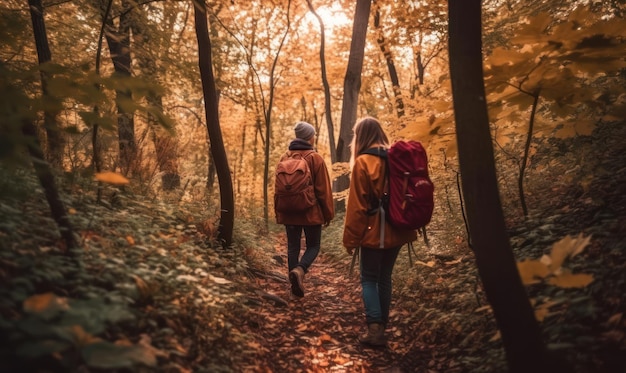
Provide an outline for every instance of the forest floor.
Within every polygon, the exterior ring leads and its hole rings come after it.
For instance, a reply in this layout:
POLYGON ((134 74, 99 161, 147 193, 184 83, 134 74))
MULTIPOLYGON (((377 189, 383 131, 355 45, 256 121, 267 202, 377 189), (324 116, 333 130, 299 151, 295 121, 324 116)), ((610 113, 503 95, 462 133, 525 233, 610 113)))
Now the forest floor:
MULTIPOLYGON (((394 271, 394 295, 387 348, 365 349, 356 340, 365 327, 357 268, 349 274, 350 259, 341 246, 342 214, 323 233, 322 251, 305 280, 305 298, 290 298, 287 276, 285 240, 282 227, 274 226, 266 233, 260 220, 237 220, 234 247, 223 251, 208 238, 215 230, 206 216, 206 202, 191 204, 159 201, 105 187, 103 203, 95 204, 92 180, 63 179, 62 192, 81 242, 80 254, 67 253, 48 212, 43 194, 29 168, 1 168, 0 187, 0 372, 383 372, 507 372, 505 357, 493 316, 481 286, 473 256, 467 244, 465 229, 454 202, 455 182, 436 179, 440 201, 428 230, 430 246, 419 239, 411 262, 406 248, 402 250, 394 271)), ((522 218, 513 188, 501 190, 512 245, 517 259, 538 259, 563 237, 592 236, 587 248, 564 265, 573 272, 593 275, 593 283, 581 288, 565 288, 542 282, 527 287, 548 348, 572 363, 571 373, 626 372, 626 150, 624 122, 601 126, 593 135, 566 140, 539 141, 527 179, 529 219, 522 218)), ((515 172, 503 169, 501 178, 515 181, 515 172)))

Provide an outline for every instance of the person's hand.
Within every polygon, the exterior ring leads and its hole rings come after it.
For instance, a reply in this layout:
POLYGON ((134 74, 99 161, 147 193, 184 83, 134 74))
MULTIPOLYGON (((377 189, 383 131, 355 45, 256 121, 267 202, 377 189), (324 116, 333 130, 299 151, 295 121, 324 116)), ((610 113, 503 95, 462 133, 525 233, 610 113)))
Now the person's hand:
POLYGON ((348 255, 352 256, 355 250, 355 248, 351 248, 347 247, 345 248, 347 253, 348 253, 348 255))
POLYGON ((324 222, 324 227, 328 227, 330 225, 331 221, 329 220, 324 222))

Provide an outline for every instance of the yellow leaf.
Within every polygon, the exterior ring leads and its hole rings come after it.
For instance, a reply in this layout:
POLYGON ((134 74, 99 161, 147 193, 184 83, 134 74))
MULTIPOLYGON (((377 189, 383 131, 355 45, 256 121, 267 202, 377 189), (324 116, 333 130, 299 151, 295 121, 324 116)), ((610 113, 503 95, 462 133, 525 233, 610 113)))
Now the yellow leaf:
POLYGON ((463 257, 461 257, 456 260, 444 262, 445 265, 452 265, 460 263, 462 261, 463 257))
POLYGON ((585 238, 581 232, 578 237, 575 240, 575 247, 574 247, 570 256, 572 258, 582 252, 588 245, 590 243, 591 235, 585 238))
POLYGON ((130 236, 126 236, 126 238, 127 242, 131 245, 135 245, 135 241, 132 236, 128 235, 130 236))
POLYGON ((592 236, 584 237, 581 232, 578 237, 574 238, 568 235, 553 245, 550 256, 552 260, 552 263, 550 269, 552 273, 560 269, 564 261, 569 257, 573 257, 583 251, 585 247, 589 244, 591 237, 592 236))
POLYGON ((525 285, 536 283, 538 279, 542 279, 546 277, 549 273, 548 267, 543 263, 539 261, 535 260, 525 260, 517 263, 518 270, 523 283, 525 285))
POLYGON ((551 278, 550 278, 548 282, 549 284, 563 288, 582 288, 590 284, 593 280, 593 276, 589 274, 579 274, 563 273, 551 278))
POLYGON ((228 284, 232 283, 232 282, 226 279, 219 277, 214 276, 209 274, 208 277, 210 280, 218 284, 228 284))
POLYGON ((435 262, 434 261, 430 261, 426 263, 426 262, 419 261, 415 261, 415 265, 419 265, 426 266, 431 268, 435 266, 435 262))
POLYGON ((78 211, 73 208, 69 208, 68 211, 69 214, 72 215, 76 214, 77 212, 78 211))
POLYGON ((117 185, 125 185, 129 183, 129 181, 127 178, 120 174, 115 172, 104 172, 100 173, 96 173, 94 178, 98 181, 110 184, 117 185))

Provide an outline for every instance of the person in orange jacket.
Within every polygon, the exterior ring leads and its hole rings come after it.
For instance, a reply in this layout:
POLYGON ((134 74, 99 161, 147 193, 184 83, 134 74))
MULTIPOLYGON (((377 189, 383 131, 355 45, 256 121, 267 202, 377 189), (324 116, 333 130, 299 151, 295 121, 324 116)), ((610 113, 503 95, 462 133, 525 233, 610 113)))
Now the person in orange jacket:
POLYGON ((290 142, 288 151, 282 156, 281 160, 288 157, 294 152, 308 153, 305 157, 311 172, 317 204, 300 213, 287 213, 275 211, 276 220, 278 224, 284 224, 286 229, 288 252, 288 268, 292 294, 298 297, 304 297, 304 289, 303 284, 305 275, 318 255, 320 248, 322 225, 328 226, 334 217, 334 204, 330 179, 326 165, 322 156, 315 151, 313 146, 315 141, 315 129, 311 124, 304 122, 298 122, 294 128, 296 138, 290 142), (301 257, 301 238, 303 230, 306 241, 306 248, 301 257))
POLYGON ((381 232, 381 218, 377 203, 382 197, 386 182, 386 160, 376 155, 364 154, 367 150, 373 148, 385 153, 389 146, 388 138, 378 120, 371 117, 365 117, 357 122, 353 129, 353 137, 351 145, 351 174, 350 187, 344 223, 343 244, 349 255, 356 255, 360 250, 360 277, 367 327, 367 332, 358 339, 362 344, 372 346, 386 346, 385 329, 389 319, 392 289, 392 272, 400 249, 405 243, 414 241, 417 237, 416 231, 399 229, 391 226, 386 220, 381 232))

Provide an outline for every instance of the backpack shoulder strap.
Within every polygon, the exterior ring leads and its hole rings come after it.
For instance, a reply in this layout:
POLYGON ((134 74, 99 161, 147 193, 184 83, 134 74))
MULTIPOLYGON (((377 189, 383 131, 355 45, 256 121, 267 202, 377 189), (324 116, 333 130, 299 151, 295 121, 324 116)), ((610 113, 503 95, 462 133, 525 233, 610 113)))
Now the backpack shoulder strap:
POLYGON ((295 156, 305 159, 307 157, 311 154, 315 152, 315 150, 307 150, 303 151, 297 150, 290 150, 286 152, 288 157, 292 158, 295 156))
POLYGON ((383 194, 388 193, 389 166, 388 157, 388 149, 381 147, 374 147, 365 150, 362 154, 368 154, 377 156, 381 158, 385 161, 385 183, 383 187, 383 194))
POLYGON ((377 202, 377 206, 371 209, 368 213, 379 213, 380 215, 379 247, 384 249, 385 228, 386 220, 385 199, 388 199, 389 189, 389 165, 388 158, 387 149, 380 147, 376 147, 365 150, 362 154, 368 154, 377 156, 383 159, 385 164, 385 171, 383 189, 382 195, 377 202))

